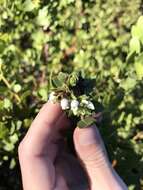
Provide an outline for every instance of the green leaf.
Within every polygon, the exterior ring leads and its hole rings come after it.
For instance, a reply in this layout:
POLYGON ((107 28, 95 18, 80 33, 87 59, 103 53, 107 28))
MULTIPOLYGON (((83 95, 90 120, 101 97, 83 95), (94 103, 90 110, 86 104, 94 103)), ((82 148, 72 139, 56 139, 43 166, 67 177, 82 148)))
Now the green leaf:
POLYGON ((4 41, 0 40, 0 53, 4 53, 2 52, 4 51, 6 46, 4 41))
POLYGON ((15 158, 12 158, 10 162, 9 168, 12 169, 14 169, 15 165, 16 167, 16 162, 15 158))
POLYGON ((38 30, 32 34, 33 46, 33 47, 37 49, 37 51, 41 51, 43 47, 43 43, 44 45, 48 40, 49 36, 47 35, 45 35, 45 34, 42 30, 38 30))
POLYGON ((18 120, 16 123, 16 127, 18 131, 20 129, 22 125, 22 121, 18 120))
POLYGON ((138 25, 141 21, 143 24, 143 15, 139 17, 137 23, 138 25))
POLYGON ((137 25, 140 29, 141 30, 143 31, 143 16, 140 16, 137 22, 137 25))
POLYGON ((133 52, 140 53, 141 48, 139 39, 137 37, 133 37, 130 41, 130 46, 129 44, 130 48, 130 51, 133 52))
POLYGON ((21 91, 21 86, 19 84, 15 84, 13 88, 14 92, 18 93, 19 92, 21 91))
POLYGON ((66 73, 60 72, 58 76, 59 80, 63 82, 66 82, 68 75, 66 73))
POLYGON ((140 56, 137 57, 134 65, 137 76, 139 80, 141 80, 143 76, 143 53, 141 53, 140 56))
POLYGON ((111 72, 114 76, 118 76, 120 71, 118 67, 114 65, 114 66, 111 67, 111 72))
POLYGON ((42 98, 42 100, 47 101, 48 97, 47 89, 43 88, 41 88, 38 92, 39 94, 42 98))
POLYGON ((12 135, 15 131, 15 125, 13 121, 11 123, 11 127, 9 131, 9 134, 12 135))
POLYGON ((9 137, 11 138, 9 138, 13 145, 14 144, 18 141, 18 136, 15 132, 14 134, 9 137))
POLYGON ((56 78, 52 79, 52 87, 54 88, 58 88, 62 86, 63 85, 62 81, 59 80, 58 77, 54 77, 56 78))
POLYGON ((73 72, 70 77, 69 80, 69 85, 73 86, 77 86, 76 85, 79 79, 79 72, 73 72))
POLYGON ((29 12, 33 11, 33 8, 34 10, 36 6, 32 0, 26 0, 23 4, 24 11, 29 12))
POLYGON ((89 127, 91 125, 95 123, 95 119, 92 117, 88 117, 84 119, 79 121, 77 124, 78 127, 81 128, 89 127))
POLYGON ((143 16, 139 17, 137 24, 132 27, 131 33, 133 37, 137 37, 142 43, 143 45, 143 16))
POLYGON ((11 152, 14 148, 14 144, 11 142, 6 142, 3 148, 5 148, 3 149, 9 152, 11 152))
POLYGON ((131 33, 133 38, 136 37, 139 39, 142 35, 140 28, 138 26, 134 25, 133 27, 132 25, 131 33))
POLYGON ((12 102, 7 98, 5 98, 4 101, 4 107, 5 109, 12 108, 12 102))
POLYGON ((0 139, 4 139, 8 133, 8 130, 4 124, 5 123, 0 122, 0 139))
POLYGON ((37 17, 37 24, 41 26, 47 26, 47 28, 50 24, 50 16, 48 14, 48 8, 46 5, 44 8, 40 9, 37 17))
POLYGON ((120 84, 121 89, 122 88, 126 91, 131 90, 135 87, 136 83, 136 79, 129 77, 127 79, 123 80, 122 81, 120 84))
POLYGON ((143 51, 136 59, 137 62, 143 62, 143 51))
POLYGON ((135 62, 135 65, 134 63, 136 73, 139 80, 141 80, 143 76, 143 62, 135 62))
POLYGON ((60 72, 58 76, 53 78, 52 81, 52 87, 56 88, 63 87, 65 84, 67 80, 68 76, 67 74, 60 72))
POLYGON ((136 55, 136 52, 130 52, 127 57, 126 60, 127 63, 135 62, 134 61, 136 55))

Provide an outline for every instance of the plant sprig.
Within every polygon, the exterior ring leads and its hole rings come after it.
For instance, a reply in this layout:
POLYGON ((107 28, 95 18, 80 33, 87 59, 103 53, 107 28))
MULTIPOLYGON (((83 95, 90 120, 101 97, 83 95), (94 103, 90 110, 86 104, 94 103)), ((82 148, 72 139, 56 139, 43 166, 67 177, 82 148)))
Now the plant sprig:
POLYGON ((88 82, 89 84, 89 79, 84 78, 81 73, 77 71, 70 74, 61 72, 56 76, 50 76, 50 88, 49 101, 54 102, 60 102, 60 104, 63 110, 65 110, 68 115, 68 117, 72 117, 73 119, 73 116, 78 118, 77 126, 81 128, 89 126, 95 123, 96 121, 95 114, 95 107, 92 99, 89 93, 91 89, 87 89, 92 87, 86 83, 88 82))

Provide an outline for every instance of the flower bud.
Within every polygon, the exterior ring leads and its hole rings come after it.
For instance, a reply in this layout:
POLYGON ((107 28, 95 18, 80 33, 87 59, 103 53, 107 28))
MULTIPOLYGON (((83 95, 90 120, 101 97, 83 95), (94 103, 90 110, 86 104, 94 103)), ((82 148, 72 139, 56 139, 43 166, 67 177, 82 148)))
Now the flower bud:
POLYGON ((88 105, 88 101, 85 99, 84 99, 80 102, 86 105, 88 105))
POLYGON ((88 109, 95 110, 94 104, 90 101, 86 100, 82 100, 82 103, 85 104, 88 109))
POLYGON ((79 106, 79 101, 76 100, 72 100, 71 103, 71 110, 77 110, 79 106))
POLYGON ((92 109, 90 110, 95 110, 94 104, 90 101, 88 101, 87 108, 92 109))
POLYGON ((49 96, 49 101, 52 102, 55 100, 56 100, 55 92, 51 92, 49 96))
POLYGON ((70 109, 69 108, 69 103, 68 99, 64 98, 61 100, 61 104, 62 110, 70 109))

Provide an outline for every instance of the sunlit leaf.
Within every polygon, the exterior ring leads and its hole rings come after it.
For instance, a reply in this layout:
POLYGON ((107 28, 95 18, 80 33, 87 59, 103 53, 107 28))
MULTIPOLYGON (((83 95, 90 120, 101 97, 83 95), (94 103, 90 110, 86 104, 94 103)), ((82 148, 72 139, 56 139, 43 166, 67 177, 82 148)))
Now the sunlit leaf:
POLYGON ((34 1, 30 0, 26 0, 23 5, 24 10, 28 12, 33 11, 31 10, 35 9, 36 5, 35 6, 34 1))
POLYGON ((10 100, 7 98, 5 98, 4 101, 4 107, 5 109, 12 108, 12 104, 10 100))
POLYGON ((39 94, 42 98, 42 100, 47 101, 48 97, 47 89, 43 88, 41 88, 38 92, 39 94))
POLYGON ((135 62, 135 69, 138 79, 140 79, 141 80, 143 76, 143 62, 135 62))
POLYGON ((20 89, 22 88, 19 84, 15 84, 13 88, 13 90, 17 93, 22 90, 20 89))
POLYGON ((130 51, 133 52, 140 53, 140 50, 141 48, 139 39, 137 37, 133 37, 130 41, 130 51))
POLYGON ((48 14, 48 7, 45 6, 44 8, 40 9, 37 17, 37 24, 41 26, 47 26, 47 28, 50 24, 50 16, 48 14))
POLYGON ((137 82, 136 83, 136 79, 128 77, 127 79, 123 80, 120 84, 120 85, 123 89, 127 91, 133 89, 135 86, 137 82))

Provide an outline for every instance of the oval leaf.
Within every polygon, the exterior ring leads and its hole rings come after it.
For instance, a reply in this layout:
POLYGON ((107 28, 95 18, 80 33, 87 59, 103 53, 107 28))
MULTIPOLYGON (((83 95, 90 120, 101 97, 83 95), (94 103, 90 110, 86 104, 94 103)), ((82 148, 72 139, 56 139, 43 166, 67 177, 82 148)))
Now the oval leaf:
POLYGON ((140 53, 140 48, 141 50, 140 43, 140 42, 138 38, 137 37, 133 37, 130 41, 130 51, 133 52, 140 53))

